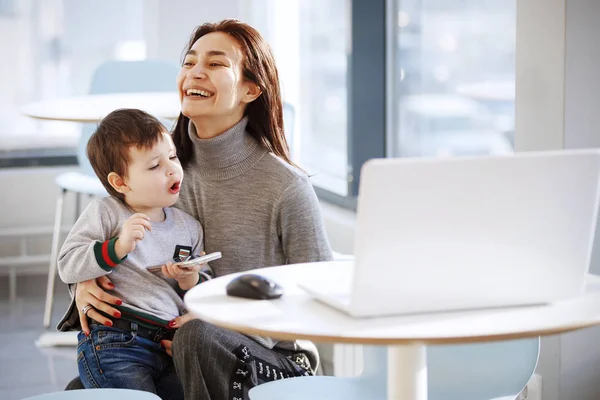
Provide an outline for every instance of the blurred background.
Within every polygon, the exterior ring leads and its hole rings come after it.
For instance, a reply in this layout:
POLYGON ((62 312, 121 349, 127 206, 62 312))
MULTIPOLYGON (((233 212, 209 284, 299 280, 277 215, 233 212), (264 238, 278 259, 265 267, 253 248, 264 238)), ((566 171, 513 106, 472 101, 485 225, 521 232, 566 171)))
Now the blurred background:
MULTIPOLYGON (((23 108, 33 102, 58 100, 89 94, 93 72, 104 63, 116 60, 163 60, 177 65, 192 29, 202 23, 237 17, 256 27, 272 46, 280 74, 283 96, 292 116, 285 125, 294 160, 310 173, 321 204, 329 239, 335 251, 352 255, 356 201, 362 163, 374 157, 449 157, 510 154, 514 151, 600 147, 599 79, 600 51, 596 38, 600 36, 600 2, 593 0, 301 0, 0 0, 0 186, 4 191, 0 203, 0 399, 18 399, 35 394, 59 390, 77 373, 73 347, 40 347, 40 334, 51 332, 70 300, 65 285, 56 283, 56 303, 48 330, 42 324, 51 235, 59 189, 54 180, 61 173, 77 170, 77 149, 83 126, 77 123, 45 121, 24 116, 23 108)), ((543 379, 543 400, 595 400, 600 398, 598 328, 543 339, 537 375, 543 379)), ((329 346, 321 348, 326 373, 336 373, 336 351, 329 346)), ((65 199, 64 223, 67 229, 76 216, 76 201, 70 196, 65 199)), ((596 245, 592 259, 592 272, 600 273, 600 260, 596 245)))
MULTIPOLYGON (((18 156, 31 159, 72 155, 81 128, 72 123, 41 123, 22 115, 19 108, 28 102, 88 93, 92 72, 104 61, 118 59, 124 60, 161 59, 178 62, 188 36, 197 24, 224 18, 240 18, 255 26, 267 39, 275 54, 281 76, 284 99, 295 110, 294 127, 288 131, 294 159, 312 173, 316 185, 342 196, 348 195, 348 135, 349 59, 352 55, 351 41, 352 3, 347 0, 257 0, 249 1, 227 0, 217 2, 180 0, 172 2, 158 1, 0 0, 0 52, 5 60, 0 68, 0 144, 5 165, 18 156)), ((386 144, 390 156, 417 156, 504 154, 512 151, 514 139, 514 77, 516 9, 515 0, 395 0, 388 46, 392 46, 388 86, 395 97, 395 129, 386 144)), ((374 59, 372 76, 360 76, 366 82, 382 73, 374 59)))

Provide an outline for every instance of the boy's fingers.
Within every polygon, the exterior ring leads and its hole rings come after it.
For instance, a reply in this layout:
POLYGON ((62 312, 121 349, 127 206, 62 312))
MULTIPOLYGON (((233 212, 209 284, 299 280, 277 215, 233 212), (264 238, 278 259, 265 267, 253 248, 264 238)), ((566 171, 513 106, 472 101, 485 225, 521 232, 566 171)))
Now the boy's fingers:
POLYGON ((144 228, 147 230, 151 231, 152 229, 152 227, 150 221, 145 219, 137 218, 136 219, 132 219, 131 221, 134 227, 137 226, 139 226, 144 228))
POLYGON ((164 276, 170 278, 174 278, 171 273, 168 266, 167 265, 163 265, 161 268, 161 271, 164 276))
POLYGON ((134 229, 131 234, 132 238, 138 240, 142 240, 144 237, 144 230, 142 229, 134 229))
POLYGON ((128 219, 141 218, 149 221, 150 219, 146 214, 140 213, 135 213, 128 219))

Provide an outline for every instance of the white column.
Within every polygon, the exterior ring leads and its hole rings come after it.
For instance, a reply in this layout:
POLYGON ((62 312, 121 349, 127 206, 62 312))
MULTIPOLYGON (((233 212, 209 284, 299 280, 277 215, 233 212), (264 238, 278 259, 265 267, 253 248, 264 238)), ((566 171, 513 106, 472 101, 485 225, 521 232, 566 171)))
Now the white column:
POLYGON ((521 1, 517 0, 516 65, 515 137, 515 151, 547 150, 563 148, 564 138, 565 112, 565 54, 566 32, 566 0, 531 0, 521 1))
POLYGON ((422 345, 408 345, 404 346, 388 346, 388 369, 387 380, 388 400, 427 400, 427 369, 426 346, 422 345))

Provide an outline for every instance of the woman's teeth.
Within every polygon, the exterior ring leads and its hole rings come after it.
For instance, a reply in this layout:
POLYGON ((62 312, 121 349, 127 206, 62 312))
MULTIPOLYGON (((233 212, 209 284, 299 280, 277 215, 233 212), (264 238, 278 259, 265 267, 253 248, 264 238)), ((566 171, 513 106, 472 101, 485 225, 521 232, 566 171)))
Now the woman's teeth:
POLYGON ((186 95, 191 96, 211 97, 213 94, 207 91, 202 90, 198 89, 189 89, 186 91, 186 95))

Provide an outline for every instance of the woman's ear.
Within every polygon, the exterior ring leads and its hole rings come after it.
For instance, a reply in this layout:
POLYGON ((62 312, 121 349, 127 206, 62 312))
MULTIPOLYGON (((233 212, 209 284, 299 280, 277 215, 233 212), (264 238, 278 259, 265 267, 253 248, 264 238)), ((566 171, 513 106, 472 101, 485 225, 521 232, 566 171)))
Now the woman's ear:
POLYGON ((118 192, 123 194, 129 191, 130 189, 126 182, 125 181, 121 176, 114 172, 110 172, 107 177, 109 184, 118 192))
POLYGON ((246 92, 242 100, 242 101, 246 103, 250 103, 257 99, 262 93, 262 92, 258 85, 252 82, 247 82, 246 88, 246 92))

